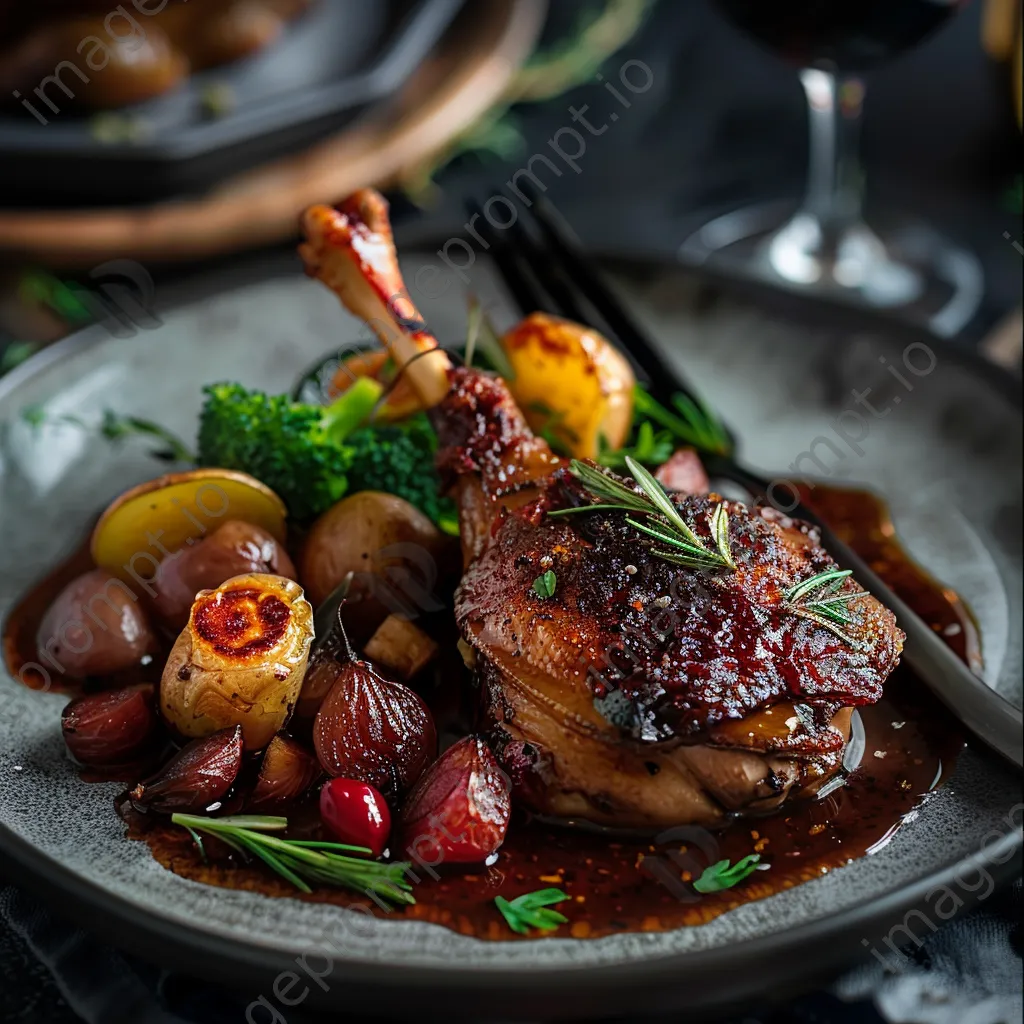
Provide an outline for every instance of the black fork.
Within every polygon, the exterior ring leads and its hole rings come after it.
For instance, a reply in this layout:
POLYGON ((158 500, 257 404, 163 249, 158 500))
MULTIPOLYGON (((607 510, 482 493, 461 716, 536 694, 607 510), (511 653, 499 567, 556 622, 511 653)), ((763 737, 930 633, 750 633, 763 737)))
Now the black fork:
MULTIPOLYGON (((531 189, 515 223, 503 230, 494 229, 483 215, 475 220, 506 286, 524 315, 539 310, 589 325, 604 334, 634 360, 652 397, 671 408, 673 394, 681 394, 702 408, 700 396, 670 367, 657 347, 609 289, 565 219, 551 203, 531 189)), ((971 671, 941 639, 851 548, 837 538, 813 511, 800 502, 785 512, 818 525, 823 545, 840 564, 852 569, 860 583, 893 611, 907 636, 903 657, 927 685, 976 736, 1018 769, 1024 767, 1024 723, 1022 713, 971 671)), ((772 482, 739 464, 731 450, 728 454, 700 452, 710 475, 738 483, 752 495, 772 500, 772 482)), ((480 214, 478 203, 468 204, 470 214, 480 214)), ((727 430, 735 451, 737 438, 727 430)))

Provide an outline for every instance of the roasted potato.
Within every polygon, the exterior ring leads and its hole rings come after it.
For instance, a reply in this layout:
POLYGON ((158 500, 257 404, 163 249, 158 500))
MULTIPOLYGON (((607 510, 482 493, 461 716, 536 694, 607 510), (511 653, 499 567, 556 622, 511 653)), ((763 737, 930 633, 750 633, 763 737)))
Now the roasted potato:
POLYGON ((382 492, 362 491, 342 499, 315 522, 306 536, 299 562, 300 577, 312 602, 318 607, 351 572, 354 576, 346 605, 346 623, 368 636, 392 611, 411 614, 434 609, 423 605, 433 600, 435 580, 439 573, 438 560, 448 541, 427 516, 402 498, 382 492))
POLYGON ((168 474, 134 487, 114 500, 97 521, 91 539, 91 554, 96 564, 123 578, 137 580, 152 576, 159 562, 195 544, 230 519, 258 526, 282 544, 286 537, 286 509, 280 498, 260 481, 242 472, 215 468, 201 468, 179 473, 168 474))
POLYGON ((534 432, 552 435, 568 453, 577 458, 597 458, 602 440, 608 447, 617 449, 624 444, 631 426, 635 376, 627 360, 599 333, 585 326, 542 313, 532 313, 504 335, 502 345, 515 375, 507 384, 534 432))
POLYGON ((189 737, 207 736, 230 726, 241 725, 246 749, 262 749, 289 720, 301 687, 313 636, 312 609, 298 583, 275 575, 247 574, 231 578, 213 591, 201 591, 192 607, 188 624, 176 640, 164 669, 160 686, 160 710, 168 723, 178 734, 189 737))

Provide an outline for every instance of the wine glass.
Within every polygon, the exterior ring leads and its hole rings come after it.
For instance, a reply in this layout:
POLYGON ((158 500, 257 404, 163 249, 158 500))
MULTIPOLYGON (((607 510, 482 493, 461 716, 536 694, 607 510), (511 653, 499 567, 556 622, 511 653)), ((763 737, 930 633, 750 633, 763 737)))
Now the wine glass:
POLYGON ((939 336, 955 335, 976 311, 983 293, 982 271, 976 258, 919 223, 880 235, 866 224, 862 210, 863 177, 857 153, 865 85, 859 74, 922 41, 968 0, 712 0, 729 21, 800 69, 799 74, 809 108, 810 156, 806 190, 799 210, 780 226, 780 204, 768 203, 731 212, 710 221, 684 242, 679 255, 684 261, 711 264, 789 288, 865 307, 898 309, 910 319, 924 321, 939 336))

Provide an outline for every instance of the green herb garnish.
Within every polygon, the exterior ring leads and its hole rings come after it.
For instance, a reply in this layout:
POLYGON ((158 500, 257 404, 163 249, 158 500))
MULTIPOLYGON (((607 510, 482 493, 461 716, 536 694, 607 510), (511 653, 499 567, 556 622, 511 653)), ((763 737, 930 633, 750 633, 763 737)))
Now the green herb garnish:
POLYGON ((467 336, 464 349, 463 357, 467 368, 472 367, 475 354, 476 345, 479 337, 484 313, 483 308, 475 297, 471 296, 467 316, 467 336))
POLYGON ((532 588, 540 599, 547 599, 553 597, 556 589, 557 581, 556 575, 553 571, 549 570, 538 576, 533 582, 532 588))
POLYGON ((116 443, 122 442, 131 436, 140 435, 159 441, 162 446, 150 451, 151 457, 168 462, 195 462, 195 456, 180 439, 168 430, 152 421, 133 416, 121 415, 108 408, 104 410, 100 433, 106 440, 116 443))
POLYGON ((731 888, 746 878, 755 871, 761 856, 757 854, 751 854, 743 858, 731 867, 728 859, 722 860, 706 868, 693 886, 696 891, 703 894, 713 893, 731 888))
POLYGON ((728 456, 732 454, 734 446, 727 430, 714 412, 704 403, 695 401, 682 394, 673 394, 671 401, 675 411, 666 408, 638 385, 633 389, 635 415, 646 417, 667 430, 677 440, 705 453, 728 456))
POLYGON ((73 281, 62 280, 45 271, 30 270, 23 275, 18 283, 17 292, 19 300, 29 304, 41 304, 47 307, 60 317, 76 325, 86 324, 95 319, 94 307, 84 298, 89 293, 80 285, 73 281))
POLYGON ((814 622, 831 632, 845 642, 856 648, 858 642, 844 630, 842 626, 853 624, 855 620, 849 615, 848 602, 856 598, 869 596, 867 591, 843 593, 841 589, 846 578, 851 575, 852 570, 830 569, 817 574, 795 585, 786 592, 785 598, 788 609, 794 614, 814 622))
POLYGON ((158 424, 143 418, 120 414, 108 408, 104 410, 102 420, 97 427, 92 427, 80 418, 71 414, 49 415, 42 405, 33 405, 23 409, 21 413, 23 421, 36 429, 43 427, 73 426, 88 433, 95 429, 101 437, 115 445, 121 443, 134 436, 143 436, 160 444, 149 452, 150 457, 167 462, 195 462, 195 456, 177 436, 158 424))
POLYGON ((534 432, 542 438, 556 454, 566 457, 571 456, 571 445, 578 443, 579 439, 577 434, 565 425, 565 412, 552 410, 545 402, 535 401, 530 403, 528 407, 529 411, 545 417, 544 423, 534 432))
POLYGON ((642 490, 642 494, 611 476, 587 464, 574 460, 570 463, 570 471, 599 502, 593 505, 550 511, 549 515, 556 516, 603 509, 640 513, 647 518, 643 521, 627 516, 626 521, 641 532, 668 546, 651 548, 652 553, 661 558, 693 569, 712 570, 735 570, 730 547, 728 513, 724 503, 719 503, 708 520, 715 548, 709 547, 683 519, 674 503, 656 479, 630 456, 625 456, 626 467, 642 490))
POLYGON ((492 370, 508 383, 515 379, 515 373, 496 330, 486 312, 475 296, 471 296, 469 300, 467 326, 467 338, 463 353, 464 362, 468 366, 473 366, 475 360, 483 369, 492 370))
POLYGON ((606 467, 614 469, 624 467, 627 455, 642 464, 658 466, 668 460, 676 446, 671 434, 666 430, 655 431, 650 421, 645 420, 638 423, 632 445, 618 449, 609 448, 602 434, 598 439, 599 451, 595 461, 606 467))
POLYGON ((447 535, 456 537, 460 536, 460 530, 459 517, 457 511, 445 508, 438 514, 437 524, 439 529, 447 535))
POLYGON ((495 904, 511 929, 518 934, 527 934, 530 927, 545 931, 555 931, 560 924, 567 923, 568 919, 561 913, 547 908, 552 905, 569 899, 568 895, 559 889, 548 888, 519 896, 510 901, 501 896, 495 898, 495 904))
POLYGON ((89 132, 92 138, 99 142, 107 144, 140 142, 150 137, 155 129, 152 120, 141 117, 108 112, 95 115, 89 121, 89 132))
POLYGON ((33 355, 41 348, 41 344, 33 341, 16 341, 8 344, 6 348, 0 349, 0 376, 14 369, 33 355))
POLYGON ((237 96, 233 88, 225 82, 214 82, 208 84, 200 90, 199 99, 203 114, 208 117, 213 119, 225 117, 236 109, 238 102, 237 96))
POLYGON ((171 816, 171 822, 189 830, 205 858, 200 831, 215 836, 238 852, 255 856, 304 893, 311 893, 310 883, 344 887, 399 904, 415 904, 406 875, 409 863, 383 863, 368 858, 370 849, 331 842, 290 840, 267 834, 284 830, 288 825, 287 817, 244 815, 215 818, 177 813, 171 816), (347 856, 352 853, 360 853, 368 856, 347 856))
POLYGON ((44 406, 40 403, 34 403, 21 409, 20 413, 20 417, 22 421, 36 433, 45 425, 52 422, 46 411, 44 406))
POLYGON ((544 440, 548 442, 548 446, 555 454, 567 458, 572 454, 571 445, 579 442, 580 438, 574 430, 570 430, 565 424, 565 414, 561 412, 556 413, 545 401, 531 401, 527 409, 531 412, 544 417, 544 425, 534 432, 544 440))

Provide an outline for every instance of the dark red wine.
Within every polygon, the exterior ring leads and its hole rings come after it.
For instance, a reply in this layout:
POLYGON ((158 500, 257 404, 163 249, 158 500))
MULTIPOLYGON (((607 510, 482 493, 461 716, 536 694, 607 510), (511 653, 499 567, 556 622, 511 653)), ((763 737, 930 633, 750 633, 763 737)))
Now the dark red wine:
POLYGON ((919 43, 964 4, 966 0, 713 0, 729 20, 798 67, 807 67, 828 63, 843 71, 860 71, 874 66, 919 43))

